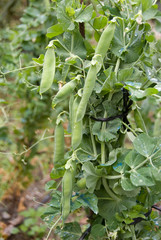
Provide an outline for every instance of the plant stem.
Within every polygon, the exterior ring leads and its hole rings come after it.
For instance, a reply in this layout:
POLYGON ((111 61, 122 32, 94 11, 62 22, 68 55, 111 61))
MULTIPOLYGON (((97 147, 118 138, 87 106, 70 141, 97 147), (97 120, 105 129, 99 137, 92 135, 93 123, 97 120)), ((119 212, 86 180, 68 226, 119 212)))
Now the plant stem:
POLYGON ((131 231, 132 235, 132 240, 138 240, 136 238, 134 226, 130 226, 131 231))
MULTIPOLYGON (((106 159, 105 152, 105 142, 101 142, 101 164, 105 164, 106 159)), ((106 128, 106 122, 103 122, 101 130, 101 134, 103 134, 106 128)), ((105 110, 104 117, 105 119, 107 117, 107 113, 105 110)))
POLYGON ((48 240, 51 233, 54 228, 60 220, 61 218, 61 216, 60 216, 50 229, 48 234, 46 240, 48 240))
POLYGON ((91 124, 91 119, 89 119, 90 131, 91 138, 92 144, 94 154, 95 158, 97 155, 97 151, 94 137, 92 133, 91 124))
POLYGON ((122 122, 126 127, 127 128, 137 137, 137 135, 135 131, 124 122, 122 122))
MULTIPOLYGON (((102 178, 103 185, 106 191, 111 198, 117 201, 120 199, 110 190, 110 189, 107 183, 106 178, 102 178)), ((106 157, 105 152, 105 142, 101 142, 101 164, 105 164, 106 159, 104 158, 106 157)), ((105 131, 106 127, 106 122, 103 122, 101 132, 103 133, 105 131)), ((105 118, 107 117, 107 113, 105 110, 104 117, 105 118)))
POLYGON ((114 71, 117 77, 118 70, 120 65, 120 58, 118 58, 116 64, 114 71))
POLYGON ((31 68, 37 67, 39 65, 32 65, 34 66, 30 66, 17 69, 9 71, 5 73, 4 73, 0 71, 0 74, 4 75, 8 75, 7 74, 19 71, 24 70, 31 68))
POLYGON ((102 178, 102 182, 105 189, 109 196, 114 200, 119 201, 120 200, 110 189, 105 178, 102 178))
POLYGON ((111 176, 109 175, 107 176, 106 176, 103 178, 110 179, 117 179, 122 178, 122 175, 116 175, 112 176, 111 174, 111 176))

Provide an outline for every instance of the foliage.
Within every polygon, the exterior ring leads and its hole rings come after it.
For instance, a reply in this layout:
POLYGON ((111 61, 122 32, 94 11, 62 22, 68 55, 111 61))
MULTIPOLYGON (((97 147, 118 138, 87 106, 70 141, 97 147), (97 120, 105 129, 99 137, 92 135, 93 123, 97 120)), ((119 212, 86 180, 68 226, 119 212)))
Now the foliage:
MULTIPOLYGON (((54 7, 57 19, 54 25, 47 29, 47 37, 51 39, 48 48, 54 48, 56 55, 56 70, 52 90, 56 85, 59 90, 53 100, 53 107, 56 112, 63 100, 68 101, 69 109, 58 114, 56 123, 59 127, 64 121, 68 121, 69 125, 65 132, 71 135, 72 144, 64 156, 59 159, 59 166, 55 164, 50 176, 54 180, 49 183, 49 188, 53 190, 52 199, 43 217, 48 223, 56 225, 59 220, 58 216, 62 216, 63 229, 57 226, 56 231, 62 239, 78 239, 83 236, 78 223, 64 223, 69 212, 73 212, 82 207, 91 211, 89 219, 88 239, 151 239, 160 235, 160 218, 158 214, 150 211, 161 198, 160 189, 161 172, 160 174, 161 140, 157 133, 160 116, 160 65, 157 57, 160 53, 160 42, 157 43, 148 20, 159 17, 160 13, 154 1, 145 1, 141 0, 133 1, 92 1, 88 6, 78 1, 55 1, 54 7), (107 38, 103 37, 105 30, 112 22, 116 27, 112 42, 107 38), (155 107, 153 114, 155 122, 146 117, 153 103, 155 107), (86 181, 79 191, 77 182, 84 177, 86 181), (56 190, 60 184, 55 180, 60 178, 60 183, 63 176, 62 192, 56 190), (82 25, 89 30, 86 37, 81 29, 82 25), (81 138, 77 139, 74 145, 75 134, 80 134, 81 138), (111 45, 106 54, 103 50, 109 44, 111 45), (77 166, 76 174, 73 166, 75 162, 77 166), (69 190, 66 186, 65 181, 69 181, 69 190), (77 84, 71 86, 73 79, 77 84), (78 107, 73 108, 78 101, 78 107), (84 102, 84 108, 80 105, 84 102)), ((55 136, 56 146, 55 152, 61 152, 63 142, 55 136)), ((43 64, 46 66, 46 59, 43 64)))
MULTIPOLYGON (((51 94, 49 93, 45 94, 42 100, 37 91, 41 74, 41 64, 34 64, 32 58, 37 58, 45 47, 47 43, 45 36, 45 29, 54 22, 55 15, 47 9, 43 7, 44 5, 43 1, 30 1, 28 6, 24 11, 19 24, 15 27, 9 28, 7 27, 1 30, 1 44, 0 49, 1 53, 0 66, 1 64, 0 80, 1 90, 0 109, 1 113, 0 130, 0 153, 4 160, 1 163, 1 167, 8 170, 11 175, 13 171, 17 172, 13 177, 13 181, 17 180, 23 184, 26 184, 26 178, 24 178, 24 174, 30 178, 32 177, 31 171, 33 168, 33 163, 30 162, 36 154, 38 154, 37 144, 35 144, 42 134, 41 140, 45 137, 46 129, 50 126, 51 104, 51 94), (13 160, 10 162, 6 161, 8 158, 13 160)), ((10 180, 4 181, 3 186, 4 191, 11 184, 12 184, 10 180)), ((54 124, 54 115, 53 120, 52 124, 54 124)))
MULTIPOLYGON (((32 0, 25 10, 20 23, 14 30, 6 29, 1 31, 1 43, 0 50, 3 56, 0 60, 1 67, 0 80, 2 96, 0 100, 2 116, 0 132, 0 145, 2 149, 1 154, 10 154, 16 163, 13 167, 23 174, 17 177, 23 182, 24 174, 29 174, 32 167, 31 161, 38 152, 37 143, 45 139, 46 128, 52 129, 57 116, 55 134, 54 167, 51 173, 52 180, 46 186, 47 190, 52 190, 52 199, 42 217, 52 229, 56 226, 55 233, 62 239, 146 239, 160 239, 160 217, 158 213, 151 211, 161 198, 160 183, 161 178, 160 169, 161 146, 160 131, 161 127, 160 88, 161 84, 160 77, 161 73, 160 64, 161 42, 156 40, 148 20, 154 19, 160 23, 160 12, 154 0, 119 0, 89 1, 82 3, 77 0, 38 1, 32 0), (89 217, 87 229, 83 234, 78 221, 66 222, 69 212, 74 214, 84 207, 89 217), (46 45, 57 57, 51 58, 53 69, 44 56, 46 45), (12 103, 16 105, 16 112, 10 117, 21 119, 17 124, 10 124, 8 111, 13 109, 12 103), (114 27, 114 36, 102 37, 109 25, 114 27), (64 146, 64 134, 71 137, 71 148, 64 146), (41 90, 43 81, 50 89, 44 94, 41 90), (37 131, 43 132, 43 138, 37 139, 37 131), (45 75, 44 80, 40 82, 42 67, 45 75), (45 35, 51 40, 48 45, 45 35), (58 186, 63 182, 61 192, 58 186), (56 131, 61 128, 61 135, 56 131), (54 72, 48 75, 48 70, 54 72)), ((15 233, 20 230, 24 232, 29 230, 30 235, 37 235, 38 240, 45 233, 45 227, 34 226, 37 220, 35 211, 31 209, 20 229, 14 229, 15 233)), ((12 166, 5 164, 5 157, 1 164, 8 168, 10 172, 14 171, 12 166)))
POLYGON ((26 211, 20 213, 21 216, 25 217, 24 222, 18 227, 14 227, 12 230, 12 234, 16 234, 21 232, 25 233, 32 238, 33 236, 35 240, 40 240, 44 236, 46 232, 46 228, 47 228, 44 224, 40 223, 39 224, 40 218, 41 215, 44 210, 42 207, 35 210, 33 208, 29 209, 26 211))

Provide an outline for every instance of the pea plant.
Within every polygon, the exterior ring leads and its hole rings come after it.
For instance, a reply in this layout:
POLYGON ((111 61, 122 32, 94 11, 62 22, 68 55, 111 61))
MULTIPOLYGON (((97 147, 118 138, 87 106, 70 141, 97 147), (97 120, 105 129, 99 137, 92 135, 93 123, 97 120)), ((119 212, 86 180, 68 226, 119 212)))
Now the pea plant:
POLYGON ((44 220, 51 225, 51 230, 55 228, 55 233, 59 235, 61 239, 113 239, 117 240, 126 239, 160 239, 161 231, 161 220, 159 216, 160 209, 156 204, 161 200, 161 139, 159 134, 160 128, 159 116, 156 120, 151 116, 150 120, 152 124, 150 130, 146 125, 145 116, 142 112, 146 103, 155 102, 158 109, 160 109, 161 72, 160 59, 161 47, 156 41, 150 24, 150 20, 160 21, 161 14, 155 0, 106 0, 102 1, 56 0, 52 9, 56 11, 57 20, 54 25, 48 28, 47 37, 52 40, 48 44, 44 59, 42 77, 39 91, 43 99, 43 93, 52 88, 55 94, 52 100, 53 111, 57 111, 57 117, 55 131, 53 167, 51 174, 52 180, 47 183, 48 189, 52 189, 52 199, 43 216, 44 220), (71 220, 70 213, 74 213, 83 208, 87 212, 88 222, 85 230, 82 230, 79 223, 71 220), (65 137, 71 137, 71 147, 65 147, 64 142, 65 137), (65 102, 69 105, 62 111, 58 111, 60 105, 65 102), (64 127, 67 121, 68 127, 64 127))

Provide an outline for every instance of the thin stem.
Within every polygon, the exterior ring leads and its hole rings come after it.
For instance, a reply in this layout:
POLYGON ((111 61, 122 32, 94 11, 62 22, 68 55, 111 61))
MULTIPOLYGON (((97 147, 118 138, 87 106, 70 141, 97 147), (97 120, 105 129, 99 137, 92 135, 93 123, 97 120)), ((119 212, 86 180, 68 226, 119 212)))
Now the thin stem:
POLYGON ((39 65, 33 65, 35 66, 30 66, 17 69, 10 71, 9 71, 5 73, 4 74, 1 70, 0 73, 0 74, 4 75, 4 76, 10 73, 11 73, 23 70, 36 67, 39 65))
MULTIPOLYGON (((4 152, 0 151, 0 154, 9 155, 14 155, 12 154, 19 156, 23 155, 24 154, 29 151, 38 144, 42 141, 49 139, 51 139, 55 137, 53 136, 49 136, 47 137, 43 137, 42 139, 42 137, 30 147, 24 151, 20 153, 18 153, 4 152)), ((64 135, 64 137, 69 137, 72 135, 64 135)))
POLYGON ((126 128, 128 128, 137 138, 137 135, 135 131, 129 126, 124 122, 122 120, 122 124, 126 126, 126 128))
POLYGON ((149 161, 149 157, 147 158, 141 163, 132 170, 136 170, 143 166, 145 163, 149 161))
POLYGON ((116 175, 114 176, 110 175, 112 176, 109 175, 107 176, 106 176, 103 178, 110 179, 117 179, 122 178, 122 175, 116 175))
POLYGON ((102 7, 103 7, 102 3, 98 0, 97 0, 98 2, 101 6, 102 7))
POLYGON ((99 36, 101 34, 96 30, 98 29, 94 28, 94 27, 89 21, 89 25, 98 33, 99 36))
POLYGON ((127 12, 127 17, 129 20, 129 11, 127 3, 127 0, 125 0, 127 12))
POLYGON ((105 164, 105 143, 103 142, 101 142, 101 164, 105 164))
POLYGON ((51 233, 54 228, 60 220, 61 218, 61 216, 60 216, 50 229, 48 234, 46 240, 48 240, 51 233))
POLYGON ((97 155, 97 151, 94 137, 92 133, 91 124, 91 119, 89 119, 90 132, 92 144, 93 149, 94 153, 95 158, 97 155))
POLYGON ((73 52, 74 42, 74 33, 72 33, 71 46, 71 54, 73 52))
POLYGON ((131 225, 130 228, 132 235, 132 240, 138 240, 136 238, 134 225, 131 225))
POLYGON ((106 191, 110 197, 114 200, 119 201, 120 200, 110 189, 105 178, 102 178, 103 185, 106 191))
POLYGON ((116 64, 114 72, 115 72, 116 76, 117 76, 118 71, 120 64, 120 58, 118 58, 116 64))
MULTIPOLYGON (((101 142, 101 164, 105 164, 106 159, 105 152, 105 142, 101 142)), ((106 128, 106 122, 103 122, 101 132, 103 134, 106 128)), ((105 119, 107 117, 107 113, 105 110, 104 117, 105 119)))
POLYGON ((138 113, 143 125, 143 129, 144 128, 143 130, 147 133, 145 134, 149 135, 144 121, 140 112, 138 108, 137 109, 138 113))

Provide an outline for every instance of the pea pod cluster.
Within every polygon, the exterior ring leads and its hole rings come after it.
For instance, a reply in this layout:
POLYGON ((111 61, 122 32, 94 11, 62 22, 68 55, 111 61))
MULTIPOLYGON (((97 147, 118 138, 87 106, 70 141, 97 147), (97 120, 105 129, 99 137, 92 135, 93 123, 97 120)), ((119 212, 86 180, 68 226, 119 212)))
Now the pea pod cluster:
MULTIPOLYGON (((83 91, 83 95, 77 111, 77 121, 78 121, 82 120, 85 114, 87 105, 90 97, 94 88, 96 79, 96 75, 98 70, 96 64, 94 65, 91 64, 91 65, 87 74, 83 91)), ((105 56, 107 51, 108 51, 109 47, 114 35, 116 23, 115 22, 111 22, 106 28, 103 32, 99 40, 98 44, 96 48, 94 57, 97 55, 101 55, 102 59, 103 60, 105 56)))

